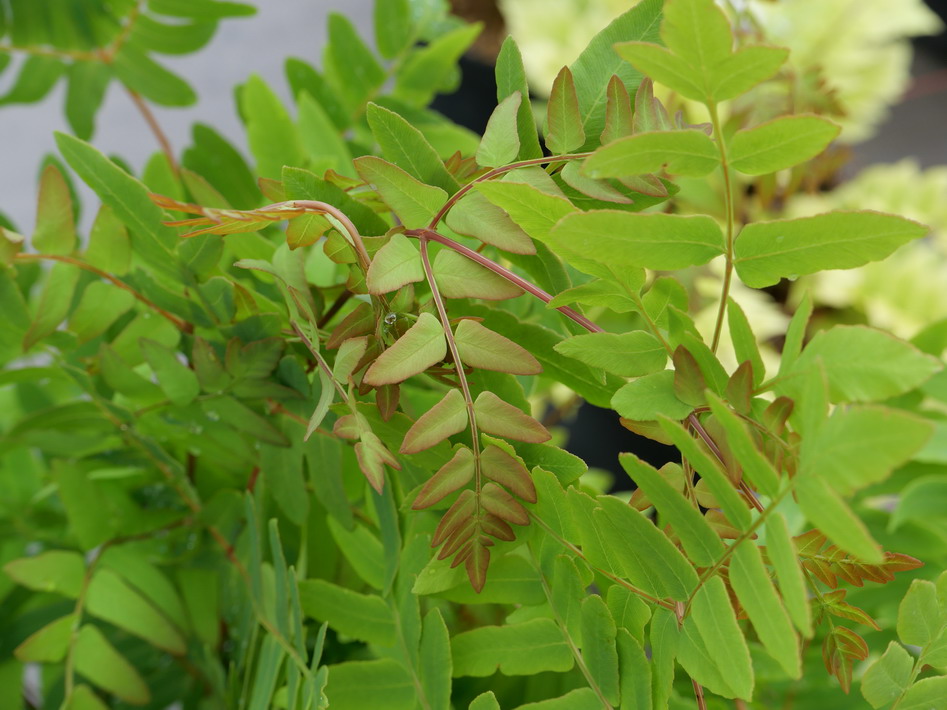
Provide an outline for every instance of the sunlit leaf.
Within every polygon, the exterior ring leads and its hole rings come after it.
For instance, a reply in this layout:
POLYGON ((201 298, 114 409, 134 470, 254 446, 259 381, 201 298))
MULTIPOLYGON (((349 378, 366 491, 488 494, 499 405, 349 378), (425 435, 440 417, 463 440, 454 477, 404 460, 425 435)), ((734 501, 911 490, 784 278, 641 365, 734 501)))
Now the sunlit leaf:
POLYGON ((457 634, 451 640, 451 649, 454 665, 453 676, 490 676, 498 669, 507 676, 518 675, 531 675, 544 671, 566 671, 573 667, 573 657, 557 625, 550 619, 540 618, 521 623, 502 626, 485 626, 457 634))
POLYGON ((621 416, 631 420, 641 421, 656 420, 660 414, 676 420, 682 420, 693 410, 692 406, 682 401, 677 397, 674 386, 674 372, 670 370, 659 372, 643 376, 625 385, 615 393, 612 399, 612 405, 621 416))
POLYGON ((926 710, 940 706, 947 701, 947 676, 936 676, 922 679, 915 683, 905 694, 902 701, 898 706, 899 710, 926 710))
POLYGON ((186 644, 179 631, 167 621, 165 617, 146 601, 114 572, 104 569, 96 572, 88 588, 86 607, 89 613, 142 638, 154 645, 175 654, 185 653, 186 644))
POLYGON ((161 209, 152 203, 144 186, 89 144, 64 134, 56 134, 57 145, 64 158, 76 172, 114 212, 124 225, 134 232, 137 238, 132 244, 132 249, 154 268, 168 274, 176 274, 176 260, 172 253, 178 239, 176 232, 162 224, 163 217, 161 209))
POLYGON ((307 91, 299 95, 298 104, 298 132, 300 145, 315 165, 327 165, 344 175, 354 177, 351 153, 345 141, 339 134, 331 118, 323 107, 307 91))
POLYGON ((798 630, 806 637, 810 637, 812 633, 812 622, 809 602, 804 578, 795 547, 789 534, 785 518, 779 512, 770 514, 766 525, 767 539, 766 554, 775 571, 782 598, 791 619, 798 630))
POLYGON ((409 229, 426 227, 435 213, 447 201, 447 194, 439 187, 422 183, 397 166, 373 156, 362 156, 354 162, 360 176, 367 182, 373 185, 387 205, 397 214, 402 224, 409 229))
POLYGON ((699 588, 692 601, 690 614, 685 620, 677 647, 678 661, 692 678, 712 692, 727 697, 748 698, 752 696, 755 679, 745 638, 739 626, 723 581, 719 576, 713 576, 699 588))
POLYGON ((551 436, 547 430, 534 418, 526 414, 516 407, 500 399, 497 395, 490 391, 483 391, 474 402, 474 409, 478 426, 485 432, 511 439, 533 443, 541 443, 547 441, 551 436))
POLYGON ((766 371, 756 337, 742 308, 735 300, 730 299, 727 306, 727 322, 734 349, 738 362, 751 362, 753 370, 753 384, 758 385, 763 379, 766 371))
POLYGON ((370 102, 367 109, 366 115, 373 134, 378 142, 386 159, 403 169, 416 179, 426 184, 440 187, 449 194, 457 190, 457 182, 447 171, 437 154, 418 129, 395 112, 370 102))
POLYGON ((627 453, 620 455, 619 459, 622 466, 640 490, 644 492, 660 514, 662 523, 672 525, 686 552, 696 565, 707 567, 723 554, 724 548, 721 542, 694 504, 686 499, 679 490, 675 490, 656 470, 633 454, 627 453))
POLYGON ((750 525, 750 516, 747 505, 738 493, 719 460, 705 449, 681 424, 662 415, 658 417, 661 427, 684 457, 700 475, 712 493, 721 509, 732 524, 739 528, 744 529, 750 525))
POLYGON ((14 649, 14 655, 20 662, 49 663, 58 663, 62 661, 66 654, 72 640, 72 636, 78 620, 76 614, 69 614, 51 622, 31 635, 14 649))
POLYGON ((862 326, 835 326, 816 335, 796 361, 791 372, 800 373, 820 362, 828 381, 830 396, 833 402, 870 402, 884 399, 902 394, 921 384, 943 367, 937 359, 919 351, 915 347, 884 332, 862 326))
POLYGON ((637 586, 653 594, 678 600, 685 600, 697 586, 698 578, 693 566, 663 532, 655 526, 638 511, 613 497, 604 496, 599 499, 600 509, 594 513, 593 520, 599 529, 602 540, 612 559, 616 560, 624 570, 625 576, 637 586), (636 545, 630 546, 621 542, 630 539, 636 540, 636 545))
POLYGON ((471 191, 457 204, 452 208, 447 217, 447 225, 458 234, 473 237, 498 248, 516 254, 536 254, 536 249, 528 234, 502 209, 492 204, 478 191, 471 191))
MULTIPOLYGON (((457 61, 477 38, 483 28, 479 22, 461 25, 435 38, 430 43, 411 52, 396 75, 394 96, 408 101, 417 106, 428 106, 437 93, 449 93, 453 91, 457 61)), ((390 34, 391 30, 386 28, 385 32, 390 34)))
POLYGON ((562 217, 577 211, 575 207, 564 197, 548 194, 529 184, 504 181, 491 181, 478 184, 477 190, 485 196, 489 202, 503 209, 515 223, 532 238, 545 242, 550 231, 562 217))
POLYGON ((147 686, 135 667, 111 644, 97 627, 90 625, 84 625, 79 632, 74 645, 75 668, 77 672, 99 687, 132 704, 139 705, 148 703, 152 698, 147 686))
POLYGON ((779 487, 779 475, 769 460, 760 449, 745 425, 735 413, 710 392, 707 396, 711 410, 727 435, 727 443, 741 467, 745 476, 762 492, 771 497, 776 497, 779 487))
POLYGON ((720 160, 719 150, 712 140, 700 130, 688 129, 672 131, 656 131, 641 133, 616 140, 598 149, 584 162, 583 173, 596 178, 633 176, 665 170, 671 174, 692 177, 700 177, 708 174, 718 167, 720 160))
POLYGON ((730 583, 766 650, 780 665, 787 675, 793 678, 800 678, 801 671, 800 647, 788 615, 763 564, 759 548, 752 540, 745 540, 738 544, 730 559, 729 574, 730 583))
POLYGON ((356 27, 348 17, 336 12, 328 14, 328 41, 324 57, 324 68, 327 76, 332 83, 347 100, 351 109, 356 110, 364 106, 365 102, 373 96, 386 80, 387 74, 372 52, 362 39, 356 27))
POLYGON ((847 409, 836 410, 822 426, 803 441, 800 452, 800 474, 819 476, 841 494, 846 495, 884 479, 896 467, 908 460, 930 437, 932 429, 929 423, 906 412, 874 406, 854 406, 847 409))
POLYGON ((464 363, 473 367, 519 375, 534 375, 542 372, 542 368, 538 361, 525 349, 507 338, 485 327, 475 320, 463 319, 456 328, 454 336, 460 357, 464 363))
POLYGON ((441 249, 434 260, 433 269, 437 285, 444 297, 451 298, 476 298, 484 300, 504 300, 521 295, 524 291, 508 280, 451 249, 441 249))
POLYGON ((32 244, 37 251, 49 254, 70 254, 75 247, 76 239, 72 200, 68 185, 59 169, 55 165, 49 164, 43 170, 40 181, 37 205, 36 225, 32 238, 32 244))
POLYGON ((395 623, 391 611, 382 598, 374 595, 362 594, 320 579, 308 579, 299 582, 299 594, 303 612, 309 617, 328 622, 331 627, 341 633, 369 643, 375 643, 385 646, 393 644, 395 640, 395 623))
POLYGON ((774 76, 786 61, 789 55, 789 50, 785 48, 756 45, 743 47, 715 66, 711 76, 712 87, 711 92, 716 101, 724 101, 738 96, 748 91, 758 84, 774 76))
POLYGON ((401 453, 409 454, 419 452, 431 447, 448 437, 463 431, 468 423, 468 414, 466 404, 460 390, 450 389, 440 401, 420 417, 411 427, 406 434, 400 449, 401 453))
POLYGON ((374 256, 366 276, 366 283, 371 294, 382 294, 396 290, 407 284, 422 281, 424 277, 420 254, 414 243, 402 234, 395 233, 390 239, 374 256))
POLYGON ((737 132, 730 141, 728 155, 731 167, 746 174, 759 175, 779 171, 807 161, 822 152, 839 133, 840 127, 825 119, 817 116, 795 115, 778 118, 750 129, 737 132))
POLYGON ((915 579, 899 605, 897 624, 898 638, 905 644, 924 647, 935 639, 945 627, 945 619, 939 607, 937 589, 931 581, 915 579))
MULTIPOLYGON (((517 92, 525 99, 530 95, 522 56, 513 36, 507 36, 504 41, 497 56, 495 73, 497 89, 497 101, 501 102, 517 92)), ((516 158, 522 160, 537 158, 542 155, 535 121, 529 101, 521 100, 515 117, 519 143, 519 150, 516 158)))
POLYGON ((861 693, 873 708, 880 708, 888 705, 903 694, 910 685, 914 661, 910 654, 895 641, 891 641, 881 658, 877 659, 865 672, 861 681, 861 693))
POLYGON ((444 331, 437 317, 428 313, 422 313, 414 325, 390 347, 378 357, 365 374, 363 381, 374 386, 397 383, 423 371, 446 357, 447 347, 444 331))
POLYGON ((504 486, 523 500, 534 504, 537 500, 535 487, 530 473, 521 462, 499 447, 494 445, 487 445, 481 453, 481 466, 484 476, 504 486))
POLYGON ((517 130, 517 116, 523 97, 519 92, 514 92, 500 102, 489 119, 480 145, 477 152, 477 163, 485 167, 494 167, 507 164, 515 160, 520 148, 520 140, 517 130))
POLYGON ((419 491, 412 504, 412 509, 419 510, 428 507, 438 502, 451 493, 465 486, 474 478, 474 462, 472 450, 465 448, 459 448, 451 459, 435 472, 419 491))
POLYGON ((572 73, 567 67, 563 67, 554 81, 547 106, 545 138, 546 145, 554 155, 566 154, 581 147, 585 142, 586 138, 579 107, 575 84, 572 73))
POLYGON ((644 331, 634 331, 622 334, 600 333, 574 336, 563 341, 555 346, 558 352, 575 358, 593 367, 598 367, 617 375, 634 377, 653 373, 664 368, 667 360, 667 354, 665 348, 655 337, 644 331))
POLYGON ((615 140, 633 134, 633 113, 629 94, 625 85, 617 75, 613 75, 608 81, 606 99, 605 124, 601 136, 601 144, 605 145, 615 140))
POLYGON ((881 551, 864 524, 838 494, 821 476, 814 475, 798 476, 795 489, 800 508, 807 518, 841 548, 868 563, 877 563, 883 560, 881 551))
POLYGON ((663 2, 659 0, 643 0, 615 19, 595 36, 570 67, 574 77, 586 138, 599 136, 604 128, 607 99, 607 85, 612 76, 618 76, 629 92, 633 93, 642 79, 641 71, 621 59, 614 51, 615 43, 634 41, 656 42, 661 21, 663 2))
POLYGON ((19 584, 38 591, 55 592, 71 598, 79 597, 85 573, 85 562, 78 552, 50 550, 33 557, 27 557, 7 562, 2 570, 19 584))
POLYGON ((620 270, 629 267, 643 267, 660 270, 672 270, 705 263, 726 251, 721 230, 714 220, 705 216, 686 216, 663 214, 645 214, 608 210, 571 214, 561 219, 545 240, 553 250, 568 261, 572 257, 589 259, 620 270))
POLYGON ((928 228, 913 221, 897 216, 867 211, 855 212, 834 212, 799 219, 752 223, 743 228, 738 237, 735 248, 735 265, 739 276, 746 285, 757 288, 773 285, 781 279, 831 269, 848 269, 883 259, 904 244, 925 235, 928 228))

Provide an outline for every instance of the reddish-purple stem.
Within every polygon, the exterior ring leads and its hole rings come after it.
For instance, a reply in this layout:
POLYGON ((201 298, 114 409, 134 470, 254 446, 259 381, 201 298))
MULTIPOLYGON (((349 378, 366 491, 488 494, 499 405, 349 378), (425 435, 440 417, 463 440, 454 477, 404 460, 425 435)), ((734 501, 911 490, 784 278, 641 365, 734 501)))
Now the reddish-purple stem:
MULTIPOLYGON (((435 231, 428 229, 415 229, 405 231, 406 236, 418 238, 423 245, 426 240, 435 241, 454 250, 508 280, 546 303, 550 302, 553 297, 542 289, 479 253, 435 231)), ((722 452, 704 428, 695 414, 690 414, 687 421, 702 440, 703 439, 718 460, 723 461, 722 452)), ((568 307, 557 307, 559 311, 591 332, 595 333, 606 332, 600 326, 568 307)), ((741 481, 739 488, 759 511, 763 509, 745 482, 741 481)))
MULTIPOLYGON (((542 289, 479 253, 435 231, 428 229, 415 229, 405 231, 406 236, 435 241, 448 247, 472 260, 506 279, 546 303, 552 300, 553 296, 542 289)), ((604 332, 604 329, 569 307, 562 306, 555 309, 593 333, 604 332)))
POLYGON ((435 229, 440 221, 447 213, 462 197, 479 183, 513 170, 525 167, 554 163, 565 162, 576 159, 587 158, 592 153, 577 153, 554 156, 550 156, 520 161, 507 165, 494 168, 463 186, 449 198, 433 217, 429 225, 429 229, 435 229))

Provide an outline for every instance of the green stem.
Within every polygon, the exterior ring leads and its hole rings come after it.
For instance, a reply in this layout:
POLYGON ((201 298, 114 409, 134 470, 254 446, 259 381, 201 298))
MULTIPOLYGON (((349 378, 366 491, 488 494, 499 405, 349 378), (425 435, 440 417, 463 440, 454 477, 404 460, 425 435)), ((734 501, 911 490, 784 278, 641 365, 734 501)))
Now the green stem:
POLYGON ((712 102, 708 104, 714 133, 720 154, 725 193, 724 197, 726 214, 726 259, 724 276, 718 312, 712 340, 711 350, 716 353, 719 343, 731 285, 734 265, 735 215, 734 198, 726 145, 720 122, 716 103, 712 102))
POLYGON ((291 325, 296 334, 309 351, 316 361, 320 368, 328 377, 341 397, 343 401, 347 402, 354 411, 354 404, 350 399, 348 391, 335 379, 332 370, 322 356, 318 349, 302 330, 298 323, 291 321, 291 325))
POLYGON ((645 321, 654 335, 662 345, 670 357, 673 357, 674 350, 663 334, 658 326, 648 313, 640 296, 629 289, 623 284, 624 289, 631 299, 639 309, 639 313, 645 321))
POLYGON ((10 44, 0 45, 0 53, 8 54, 17 53, 25 54, 31 56, 37 56, 50 57, 62 59, 68 59, 76 61, 101 61, 101 57, 98 52, 88 51, 74 51, 50 49, 42 47, 8 45, 10 44))
POLYGON ((697 585, 685 602, 684 615, 688 613, 696 593, 723 565, 733 553, 739 544, 751 538, 757 529, 765 522, 769 515, 792 489, 790 484, 773 499, 769 507, 763 509, 757 519, 737 538, 733 542, 716 561, 701 574, 697 585))
POLYGON ((81 621, 89 586, 97 565, 109 543, 105 543, 99 553, 89 564, 85 571, 80 590, 73 613, 75 616, 68 646, 64 669, 64 696, 61 708, 68 707, 75 687, 75 648, 81 625, 81 621))
POLYGON ((553 604, 552 592, 547 579, 534 556, 535 568, 537 572, 551 611, 558 626, 574 658, 576 663, 589 686, 597 695, 603 707, 608 710, 614 710, 613 706, 609 703, 601 689, 589 670, 577 645, 569 632, 567 624, 553 604))
POLYGON ((890 709, 891 710, 897 710, 900 704, 908 691, 914 684, 924 665, 924 651, 923 648, 917 659, 915 659, 909 679, 904 688, 895 700, 890 709))
POLYGON ((100 59, 109 65, 118 53, 128 41, 135 26, 141 14, 145 0, 136 0, 135 5, 128 14, 128 18, 120 33, 112 43, 101 52, 100 59))
POLYGON ((126 91, 137 109, 144 119, 152 133, 156 139, 169 165, 176 176, 180 174, 180 166, 175 156, 170 140, 158 122, 154 114, 148 105, 139 93, 127 86, 125 86, 126 91))
POLYGON ((438 312, 458 378, 467 409, 472 442, 472 450, 474 457, 474 465, 475 477, 474 482, 477 501, 477 510, 476 517, 480 519, 481 511, 480 491, 482 484, 482 473, 480 455, 480 447, 479 432, 476 420, 473 400, 464 369, 453 334, 444 302, 435 280, 428 249, 428 239, 421 237, 420 242, 420 250, 423 269, 431 290, 435 306, 438 312))
POLYGON ((625 580, 607 571, 592 564, 585 555, 582 550, 559 535, 543 520, 532 511, 530 511, 530 517, 554 539, 572 553, 584 561, 591 569, 651 603, 655 604, 671 611, 675 611, 675 603, 655 597, 629 583, 625 580))
POLYGON ((34 46, 0 45, 0 53, 10 53, 17 52, 34 56, 42 56, 81 61, 101 62, 107 64, 111 64, 118 53, 127 42, 141 14, 145 0, 136 0, 135 4, 128 13, 126 22, 117 36, 111 44, 103 48, 90 51, 73 51, 34 46))

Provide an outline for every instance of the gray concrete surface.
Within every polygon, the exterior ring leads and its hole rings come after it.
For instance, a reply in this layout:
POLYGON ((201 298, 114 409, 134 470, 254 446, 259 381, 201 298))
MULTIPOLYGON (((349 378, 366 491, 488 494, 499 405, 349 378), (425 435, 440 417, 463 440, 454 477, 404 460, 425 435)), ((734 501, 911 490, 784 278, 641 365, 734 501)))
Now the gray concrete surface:
MULTIPOLYGON (((253 73, 259 74, 283 97, 290 95, 282 71, 286 57, 295 56, 320 65, 326 30, 326 18, 331 11, 343 11, 357 26, 365 39, 373 44, 372 0, 247 0, 259 8, 256 16, 223 21, 211 43, 197 54, 181 57, 159 56, 160 62, 189 80, 199 97, 197 105, 181 109, 153 108, 157 118, 177 152, 190 143, 190 126, 196 122, 209 123, 241 147, 245 144, 243 130, 235 111, 232 88, 253 73)), ((62 83, 39 104, 0 107, 0 211, 7 215, 25 235, 31 233, 34 222, 37 168, 42 154, 56 151, 52 131, 70 131, 62 111, 65 87, 62 83)), ((114 82, 98 115, 97 130, 92 142, 104 152, 120 155, 138 169, 157 148, 156 141, 125 92, 114 82)), ((13 66, 0 75, 0 96, 7 91, 16 73, 13 66)), ((83 189, 84 203, 94 204, 90 191, 83 189)), ((83 221, 87 226, 91 210, 85 210, 83 221)))

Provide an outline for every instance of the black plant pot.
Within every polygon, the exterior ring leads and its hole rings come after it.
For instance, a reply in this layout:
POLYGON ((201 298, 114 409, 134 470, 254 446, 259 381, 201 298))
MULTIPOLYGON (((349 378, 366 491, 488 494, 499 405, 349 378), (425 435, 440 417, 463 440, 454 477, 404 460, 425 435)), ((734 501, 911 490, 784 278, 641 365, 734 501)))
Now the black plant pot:
MULTIPOLYGON (((929 54, 933 54, 938 56, 940 60, 947 64, 947 30, 938 35, 929 37, 921 37, 916 39, 915 44, 929 54)), ((927 5, 947 24, 947 0, 926 0, 927 5)))

